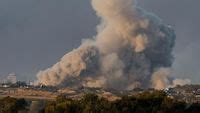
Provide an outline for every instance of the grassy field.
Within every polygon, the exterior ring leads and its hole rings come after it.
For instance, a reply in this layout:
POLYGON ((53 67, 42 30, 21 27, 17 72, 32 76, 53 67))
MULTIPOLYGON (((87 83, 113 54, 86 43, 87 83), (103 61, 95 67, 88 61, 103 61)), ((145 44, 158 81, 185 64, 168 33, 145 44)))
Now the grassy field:
POLYGON ((58 96, 55 94, 50 92, 44 91, 40 91, 31 89, 15 88, 0 88, 0 98, 3 98, 9 96, 9 97, 18 98, 22 98, 30 100, 56 100, 54 99, 58 96))

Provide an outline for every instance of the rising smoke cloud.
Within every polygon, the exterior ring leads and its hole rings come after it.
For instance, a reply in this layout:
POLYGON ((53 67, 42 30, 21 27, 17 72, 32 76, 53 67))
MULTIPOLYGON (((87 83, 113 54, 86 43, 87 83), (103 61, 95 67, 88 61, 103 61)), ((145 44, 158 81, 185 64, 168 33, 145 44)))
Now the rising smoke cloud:
POLYGON ((184 85, 189 84, 192 82, 188 79, 174 79, 170 81, 170 78, 173 78, 171 77, 172 73, 172 70, 169 68, 159 68, 158 70, 153 73, 151 80, 152 83, 152 87, 159 90, 159 89, 163 89, 171 87, 176 87, 178 85, 182 85, 180 86, 184 85))
MULTIPOLYGON (((137 6, 135 2, 131 0, 92 0, 92 4, 93 8, 96 12, 101 21, 101 24, 97 26, 97 34, 94 38, 85 40, 80 47, 68 53, 57 63, 50 68, 43 71, 40 71, 37 75, 37 82, 45 85, 56 86, 62 85, 66 86, 75 85, 81 85, 87 87, 113 88, 120 90, 129 90, 138 87, 147 88, 152 86, 158 89, 166 88, 169 85, 167 81, 166 77, 161 76, 162 71, 156 72, 160 69, 165 68, 170 68, 173 62, 173 58, 172 51, 175 44, 175 39, 176 37, 173 29, 169 26, 161 22, 163 21, 153 14, 145 11, 141 8, 137 6), (162 85, 160 87, 157 82, 162 85)), ((164 76, 168 76, 168 72, 165 72, 164 76)))

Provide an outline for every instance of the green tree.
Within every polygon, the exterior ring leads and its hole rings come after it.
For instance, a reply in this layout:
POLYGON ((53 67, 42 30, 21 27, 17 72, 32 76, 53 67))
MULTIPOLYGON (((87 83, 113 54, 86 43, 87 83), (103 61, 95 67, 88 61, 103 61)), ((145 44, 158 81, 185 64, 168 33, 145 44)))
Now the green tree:
POLYGON ((17 113, 19 110, 23 110, 27 108, 24 108, 28 105, 26 101, 23 99, 17 99, 9 97, 6 97, 0 100, 0 112, 3 113, 17 113))

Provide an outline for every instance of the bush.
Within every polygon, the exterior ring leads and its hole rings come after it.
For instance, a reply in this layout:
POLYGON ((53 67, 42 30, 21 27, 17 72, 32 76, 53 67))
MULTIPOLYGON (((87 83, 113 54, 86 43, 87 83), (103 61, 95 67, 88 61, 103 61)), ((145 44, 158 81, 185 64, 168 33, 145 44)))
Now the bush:
POLYGON ((26 101, 23 99, 17 99, 9 97, 6 97, 0 100, 0 112, 3 113, 16 113, 20 110, 25 110, 27 105, 28 105, 26 101))
MULTIPOLYGON (((80 100, 76 100, 66 99, 65 97, 61 96, 58 97, 55 105, 52 108, 52 105, 46 107, 47 111, 51 110, 52 112, 67 113, 145 113, 149 112, 151 113, 160 112, 164 113, 167 112, 176 111, 180 111, 181 109, 185 109, 185 103, 176 101, 169 98, 167 96, 164 92, 160 91, 156 91, 151 93, 149 92, 145 92, 140 94, 136 96, 125 96, 120 99, 122 100, 118 100, 114 102, 110 102, 107 100, 103 98, 99 98, 97 95, 93 94, 87 94, 80 100)), ((45 112, 48 113, 50 112, 45 112)))

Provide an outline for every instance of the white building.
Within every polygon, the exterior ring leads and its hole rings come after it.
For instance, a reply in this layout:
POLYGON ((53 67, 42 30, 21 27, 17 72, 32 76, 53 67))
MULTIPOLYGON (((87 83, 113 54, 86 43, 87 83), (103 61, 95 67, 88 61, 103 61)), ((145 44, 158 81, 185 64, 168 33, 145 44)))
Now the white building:
POLYGON ((8 75, 7 78, 7 82, 10 83, 15 84, 17 81, 16 74, 14 73, 12 73, 8 75))

